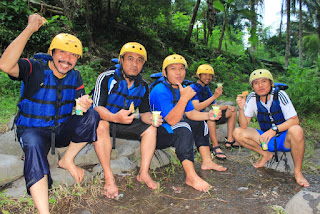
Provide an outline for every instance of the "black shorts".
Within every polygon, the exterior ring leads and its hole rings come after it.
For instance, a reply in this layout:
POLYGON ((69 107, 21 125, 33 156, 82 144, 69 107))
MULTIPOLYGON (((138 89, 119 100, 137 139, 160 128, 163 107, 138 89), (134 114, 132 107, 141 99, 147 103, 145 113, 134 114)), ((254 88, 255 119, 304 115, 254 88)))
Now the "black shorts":
POLYGON ((115 133, 115 137, 118 138, 134 140, 138 140, 141 138, 141 134, 151 126, 151 125, 146 124, 139 119, 134 119, 132 123, 130 124, 126 124, 114 123, 110 122, 110 136, 114 137, 113 136, 115 133))
POLYGON ((228 119, 226 117, 226 111, 228 110, 222 110, 222 114, 221 118, 217 121, 216 120, 216 125, 218 125, 226 123, 228 119))

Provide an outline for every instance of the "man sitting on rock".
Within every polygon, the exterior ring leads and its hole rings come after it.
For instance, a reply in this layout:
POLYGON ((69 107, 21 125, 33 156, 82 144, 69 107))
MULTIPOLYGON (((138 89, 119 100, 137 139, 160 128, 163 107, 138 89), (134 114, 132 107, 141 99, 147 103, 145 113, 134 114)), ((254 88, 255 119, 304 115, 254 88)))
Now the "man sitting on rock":
POLYGON ((240 127, 235 129, 233 134, 236 140, 242 146, 256 152, 261 155, 261 159, 252 165, 256 168, 263 167, 273 156, 272 152, 280 151, 285 152, 291 151, 294 163, 294 175, 297 183, 302 186, 306 187, 310 186, 308 182, 304 177, 301 171, 304 153, 305 145, 303 130, 299 125, 299 119, 294 107, 290 99, 286 93, 278 88, 274 88, 274 82, 272 74, 267 69, 259 69, 252 72, 250 76, 250 85, 254 91, 249 94, 246 101, 242 94, 237 96, 236 100, 239 107, 239 119, 240 127), (261 130, 248 127, 251 120, 255 113, 257 116, 261 130), (267 143, 267 148, 262 149, 260 143, 267 143))
POLYGON ((136 42, 129 42, 123 46, 120 52, 119 57, 120 68, 111 69, 101 74, 98 78, 96 82, 93 98, 93 105, 95 110, 99 113, 104 125, 102 134, 98 134, 98 141, 106 139, 108 144, 100 144, 105 148, 100 148, 97 152, 103 152, 104 160, 102 164, 105 175, 105 193, 107 197, 112 198, 118 196, 118 191, 110 165, 110 157, 112 146, 110 136, 128 139, 141 139, 141 163, 140 170, 137 176, 137 181, 145 183, 150 189, 156 189, 160 186, 157 182, 153 181, 149 174, 149 168, 155 149, 156 143, 157 127, 162 124, 162 119, 160 116, 156 125, 153 121, 149 103, 149 91, 147 83, 143 80, 140 74, 147 59, 147 53, 143 45, 136 42), (139 108, 140 118, 136 119, 133 113, 136 108, 139 108))
POLYGON ((175 147, 175 151, 186 173, 185 183, 199 191, 208 192, 212 186, 200 177, 196 172, 194 166, 194 143, 201 154, 202 160, 201 170, 208 170, 225 171, 226 168, 216 164, 212 160, 209 147, 209 139, 205 120, 218 120, 221 116, 221 111, 215 118, 212 110, 209 112, 200 112, 194 109, 191 99, 197 93, 189 86, 184 88, 181 84, 183 83, 186 74, 187 64, 185 58, 177 54, 168 56, 164 59, 162 72, 165 79, 154 86, 150 93, 150 105, 157 111, 161 111, 161 115, 164 117, 165 123, 158 128, 157 139, 157 149, 163 149, 169 147, 175 147))
MULTIPOLYGON (((223 90, 223 86, 220 86, 215 89, 215 93, 213 95, 208 85, 212 81, 214 74, 214 70, 211 65, 207 64, 203 64, 198 67, 196 74, 198 78, 197 82, 190 85, 196 92, 196 96, 192 99, 192 103, 195 109, 199 111, 202 111, 209 106, 216 105, 216 99, 222 95, 223 90)), ((237 117, 237 113, 235 107, 228 105, 223 105, 219 107, 222 111, 222 116, 218 121, 212 120, 208 120, 207 123, 209 129, 209 133, 212 144, 212 149, 215 158, 222 160, 226 159, 226 155, 222 151, 218 143, 216 131, 216 125, 219 124, 227 123, 228 130, 228 134, 225 143, 225 147, 228 148, 239 147, 238 143, 234 141, 232 134, 234 130, 236 122, 237 117)))
MULTIPOLYGON (((86 144, 86 142, 94 142, 96 149, 102 147, 98 144, 106 143, 102 141, 97 142, 97 131, 100 120, 99 114, 90 108, 92 101, 85 93, 83 82, 80 72, 74 69, 79 58, 82 57, 82 44, 80 40, 73 35, 62 33, 55 36, 52 41, 47 54, 36 54, 35 59, 19 59, 29 39, 44 23, 43 19, 39 14, 34 14, 29 16, 27 27, 20 34, 7 48, 4 52, 0 60, 0 69, 9 75, 11 79, 15 80, 22 81, 22 95, 18 104, 19 112, 16 118, 15 123, 17 127, 17 136, 25 154, 24 169, 24 174, 28 193, 32 196, 36 207, 41 214, 49 213, 48 190, 52 183, 47 157, 50 147, 53 154, 55 147, 64 147, 69 146, 63 157, 58 163, 60 167, 68 170, 78 183, 82 181, 84 177, 84 170, 74 164, 74 158, 86 144), (75 103, 76 98, 80 107, 78 110, 80 115, 72 115, 75 103)), ((101 159, 98 152, 99 161, 101 159)))

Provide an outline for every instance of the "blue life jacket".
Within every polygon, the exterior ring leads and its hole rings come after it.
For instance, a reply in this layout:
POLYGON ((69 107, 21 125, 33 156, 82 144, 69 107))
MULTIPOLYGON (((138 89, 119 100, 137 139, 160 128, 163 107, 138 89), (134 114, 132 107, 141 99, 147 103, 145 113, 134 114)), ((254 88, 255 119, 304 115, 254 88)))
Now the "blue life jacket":
MULTIPOLYGON (((150 77, 153 79, 157 79, 152 83, 151 83, 149 87, 149 91, 151 92, 151 91, 157 84, 162 83, 167 87, 169 88, 173 96, 173 100, 172 103, 175 104, 178 102, 176 95, 173 88, 170 84, 168 84, 165 78, 162 73, 163 72, 158 72, 160 73, 155 73, 150 75, 150 77)), ((182 85, 183 87, 191 85, 196 82, 194 82, 186 79, 182 82, 182 85)))
POLYGON ((196 82, 190 85, 194 90, 196 92, 199 99, 199 102, 202 102, 206 100, 210 97, 209 94, 209 88, 206 84, 206 86, 203 86, 199 83, 196 82))
POLYGON ((48 61, 52 59, 50 55, 45 54, 39 55, 40 54, 34 56, 41 64, 44 74, 44 78, 37 91, 31 95, 26 93, 30 87, 37 87, 35 86, 31 86, 25 87, 24 83, 21 84, 21 96, 19 104, 18 103, 19 111, 16 121, 16 126, 29 127, 49 127, 53 129, 66 120, 72 113, 75 101, 77 82, 77 77, 74 70, 69 71, 63 79, 59 80, 54 76, 53 72, 48 65, 48 61))
POLYGON ((270 112, 263 106, 260 100, 260 95, 259 97, 256 93, 256 100, 258 112, 257 116, 258 120, 261 130, 265 132, 265 131, 269 130, 272 126, 272 124, 277 125, 279 125, 286 121, 282 112, 280 105, 279 96, 279 91, 280 91, 279 87, 275 87, 274 95, 273 98, 270 110, 270 112))
POLYGON ((113 76, 109 78, 108 85, 108 98, 107 102, 106 107, 110 112, 115 113, 122 109, 128 109, 132 102, 133 102, 135 107, 139 107, 142 102, 142 99, 146 92, 148 87, 147 83, 143 81, 140 75, 140 73, 137 77, 137 78, 134 83, 134 89, 129 91, 128 87, 127 82, 123 77, 122 75, 119 67, 115 68, 113 76))

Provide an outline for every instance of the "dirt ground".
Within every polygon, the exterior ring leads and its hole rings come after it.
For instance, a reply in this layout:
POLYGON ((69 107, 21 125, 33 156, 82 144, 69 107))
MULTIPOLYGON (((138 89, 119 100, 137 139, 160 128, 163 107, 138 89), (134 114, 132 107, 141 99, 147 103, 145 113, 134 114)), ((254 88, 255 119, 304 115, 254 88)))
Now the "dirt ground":
MULTIPOLYGON (((120 189, 119 193, 124 195, 117 200, 107 199, 100 190, 93 198, 94 192, 82 194, 81 197, 75 195, 72 200, 64 200, 60 201, 52 208, 52 213, 77 213, 88 214, 117 213, 121 214, 138 213, 182 213, 186 214, 191 213, 235 213, 239 214, 252 213, 280 213, 279 206, 284 208, 289 199, 302 189, 295 181, 293 175, 264 168, 256 169, 251 165, 257 157, 245 149, 238 149, 228 150, 224 149, 228 159, 223 161, 216 161, 216 162, 229 168, 226 172, 204 171, 200 169, 200 161, 195 163, 196 170, 200 176, 213 185, 215 187, 208 193, 201 193, 188 186, 184 182, 185 176, 181 165, 171 165, 157 170, 151 173, 155 180, 160 182, 161 188, 155 191, 148 188, 147 186, 136 181, 135 176, 138 171, 129 172, 129 175, 115 176, 120 189)), ((320 192, 320 179, 318 175, 305 173, 306 178, 310 181, 310 187, 304 190, 316 192, 320 192)), ((99 184, 102 188, 103 184, 99 184)))

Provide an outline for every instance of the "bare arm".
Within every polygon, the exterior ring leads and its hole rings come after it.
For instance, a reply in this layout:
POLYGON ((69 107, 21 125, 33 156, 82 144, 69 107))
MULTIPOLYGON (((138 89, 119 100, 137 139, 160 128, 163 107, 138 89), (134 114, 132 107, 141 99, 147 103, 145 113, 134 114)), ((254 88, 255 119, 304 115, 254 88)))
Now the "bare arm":
POLYGON ((39 14, 34 14, 29 16, 28 23, 27 27, 23 30, 17 38, 13 41, 11 43, 4 52, 1 58, 0 59, 0 69, 6 73, 14 77, 18 77, 19 75, 19 67, 17 63, 20 58, 23 51, 27 42, 34 32, 38 31, 38 30, 43 24, 42 18, 39 14))
MULTIPOLYGON (((279 132, 282 132, 288 130, 291 126, 295 125, 299 125, 299 119, 297 115, 296 117, 288 119, 288 120, 283 123, 279 125, 278 124, 278 128, 279 132)), ((276 132, 271 129, 270 129, 261 135, 261 139, 264 141, 268 141, 268 143, 270 139, 276 135, 276 132)))
POLYGON ((237 96, 236 101, 238 105, 239 109, 239 123, 241 128, 246 129, 249 125, 251 119, 250 117, 246 117, 244 114, 244 110, 245 100, 242 95, 243 94, 241 94, 237 96))
POLYGON ((199 102, 199 100, 193 100, 192 103, 193 104, 195 109, 199 111, 200 111, 206 108, 207 107, 222 94, 223 91, 222 90, 223 87, 219 87, 215 89, 215 91, 214 95, 210 97, 204 101, 203 102, 199 102))
POLYGON ((111 112, 105 107, 101 106, 98 106, 94 108, 99 114, 101 119, 112 122, 116 123, 127 124, 131 124, 135 116, 134 114, 130 115, 133 112, 130 110, 126 110, 122 109, 115 114, 114 114, 111 112))

